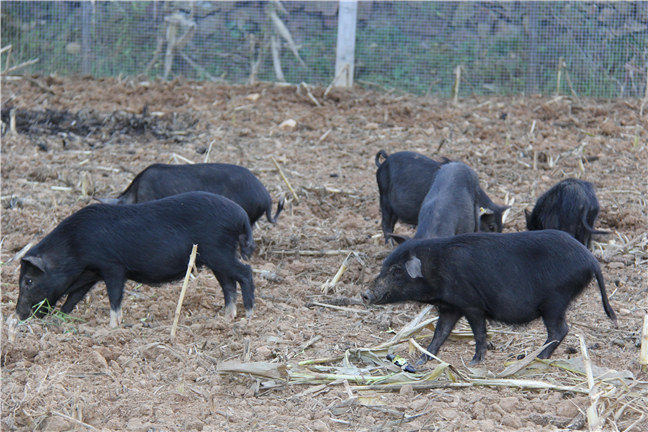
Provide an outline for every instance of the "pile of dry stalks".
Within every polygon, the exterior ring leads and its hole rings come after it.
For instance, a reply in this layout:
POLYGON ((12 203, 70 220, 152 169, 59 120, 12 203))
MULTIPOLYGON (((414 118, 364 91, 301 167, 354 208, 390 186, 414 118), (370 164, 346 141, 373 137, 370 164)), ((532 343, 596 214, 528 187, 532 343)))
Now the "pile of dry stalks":
MULTIPOLYGON (((416 341, 417 335, 422 329, 433 326, 438 318, 429 316, 433 306, 426 306, 414 319, 397 332, 391 340, 373 347, 352 349, 337 357, 312 359, 294 363, 242 362, 234 360, 219 363, 217 370, 221 373, 238 373, 251 375, 259 379, 259 389, 269 389, 291 385, 305 385, 310 386, 295 396, 315 395, 327 390, 330 386, 344 385, 350 399, 361 405, 372 405, 375 398, 370 395, 377 391, 397 392, 406 386, 418 391, 446 388, 463 388, 475 386, 506 387, 530 390, 543 390, 590 395, 590 404, 586 412, 579 415, 572 422, 572 426, 582 427, 586 422, 590 430, 599 430, 614 427, 618 430, 630 430, 644 419, 648 410, 648 382, 638 381, 630 371, 618 371, 592 365, 583 336, 579 336, 581 356, 570 360, 542 360, 535 357, 546 347, 540 347, 521 360, 510 362, 497 374, 483 368, 458 367, 430 354, 416 341), (409 344, 410 353, 418 351, 429 354, 438 364, 431 372, 419 373, 410 373, 387 359, 386 355, 403 342, 409 344)), ((471 331, 454 331, 453 336, 461 338, 472 338, 471 331)))

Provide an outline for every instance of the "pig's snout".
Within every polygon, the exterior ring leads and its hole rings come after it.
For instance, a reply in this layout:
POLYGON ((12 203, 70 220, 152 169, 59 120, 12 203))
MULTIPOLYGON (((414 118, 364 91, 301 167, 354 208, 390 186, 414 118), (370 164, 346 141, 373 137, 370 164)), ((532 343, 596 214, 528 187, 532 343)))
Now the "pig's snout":
POLYGON ((363 303, 368 304, 369 304, 372 302, 373 298, 373 296, 370 290, 366 290, 360 294, 362 295, 361 296, 363 303))
POLYGON ((384 304, 389 291, 389 286, 385 284, 385 280, 379 277, 372 282, 368 285, 368 289, 361 293, 362 300, 366 305, 371 304, 384 304))
POLYGON ((18 316, 20 320, 24 320, 28 318, 29 317, 31 313, 31 309, 28 303, 23 301, 19 300, 16 307, 15 312, 18 316))

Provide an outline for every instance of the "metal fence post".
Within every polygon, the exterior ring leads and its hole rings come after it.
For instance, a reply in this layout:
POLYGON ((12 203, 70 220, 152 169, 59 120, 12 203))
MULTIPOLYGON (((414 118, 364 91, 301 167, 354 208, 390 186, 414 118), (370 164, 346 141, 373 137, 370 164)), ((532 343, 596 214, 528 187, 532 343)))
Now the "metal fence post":
POLYGON ((354 59, 357 13, 357 0, 339 0, 338 23, 337 48, 336 54, 335 77, 333 85, 337 87, 345 87, 349 88, 353 86, 354 64, 354 59))

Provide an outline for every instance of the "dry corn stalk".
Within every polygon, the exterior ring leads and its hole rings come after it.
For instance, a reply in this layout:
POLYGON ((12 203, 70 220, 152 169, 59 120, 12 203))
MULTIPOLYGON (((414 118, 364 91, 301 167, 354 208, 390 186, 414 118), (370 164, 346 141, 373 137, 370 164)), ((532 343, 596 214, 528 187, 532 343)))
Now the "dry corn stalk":
POLYGON ((455 80, 453 84, 452 92, 453 96, 453 103, 456 104, 458 103, 459 87, 460 87, 461 75, 462 68, 459 64, 454 70, 455 74, 455 80))
POLYGON ((12 343, 15 341, 16 332, 16 328, 19 321, 14 312, 13 314, 12 314, 8 317, 6 321, 7 329, 8 341, 12 343))
POLYGON ((194 244, 191 252, 187 269, 183 283, 177 306, 171 331, 171 338, 175 337, 177 326, 182 305, 191 273, 194 267, 197 251, 198 244, 194 244))
POLYGON ((513 205, 515 202, 515 197, 511 197, 509 196, 509 192, 506 192, 505 199, 505 205, 509 207, 503 212, 502 217, 502 224, 506 223, 506 221, 513 205))
POLYGON ((350 252, 343 261, 340 267, 334 276, 332 280, 328 280, 322 284, 321 289, 324 294, 328 294, 330 288, 333 288, 339 281, 341 277, 347 269, 347 265, 348 261, 352 255, 352 252, 350 252))
POLYGON ((271 20, 275 32, 285 40, 288 46, 301 65, 305 67, 306 66, 304 62, 299 55, 297 46, 290 32, 286 26, 277 14, 277 10, 286 14, 288 13, 278 0, 270 5, 275 7, 268 10, 268 14, 271 20))
POLYGON ((642 330, 641 337, 641 344, 639 360, 640 366, 641 364, 644 369, 648 368, 648 313, 644 317, 642 330))
POLYGON ((557 74, 556 95, 560 94, 561 81, 563 69, 566 67, 566 63, 563 57, 559 58, 557 74))
POLYGON ((587 377, 588 391, 590 399, 590 405, 586 411, 586 415, 588 426, 590 431, 601 431, 601 420, 598 413, 597 404, 601 394, 597 392, 594 382, 591 360, 588 353, 585 341, 582 335, 578 335, 580 343, 580 347, 584 364, 587 377))
POLYGON ((271 157, 271 158, 279 173, 281 177, 284 181, 289 189, 294 199, 296 204, 298 204, 299 200, 298 196, 297 195, 289 181, 278 163, 274 157, 271 157))

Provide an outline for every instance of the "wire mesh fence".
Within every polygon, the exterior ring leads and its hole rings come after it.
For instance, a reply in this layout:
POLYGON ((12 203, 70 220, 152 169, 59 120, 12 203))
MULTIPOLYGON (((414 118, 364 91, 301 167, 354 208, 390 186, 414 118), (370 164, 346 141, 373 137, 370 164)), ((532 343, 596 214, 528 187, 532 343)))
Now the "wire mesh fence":
MULTIPOLYGON (((401 89, 412 93, 449 95, 456 78, 457 66, 461 67, 461 94, 561 93, 600 97, 644 97, 648 73, 648 2, 400 2, 362 1, 358 3, 354 77, 359 84, 401 89)), ((334 78, 338 1, 213 2, 209 1, 72 2, 3 1, 2 8, 2 47, 12 46, 2 54, 2 65, 39 59, 25 70, 32 73, 59 74, 88 74, 96 76, 134 76, 220 80, 235 83, 252 82, 256 80, 298 82, 328 85, 334 78)))

